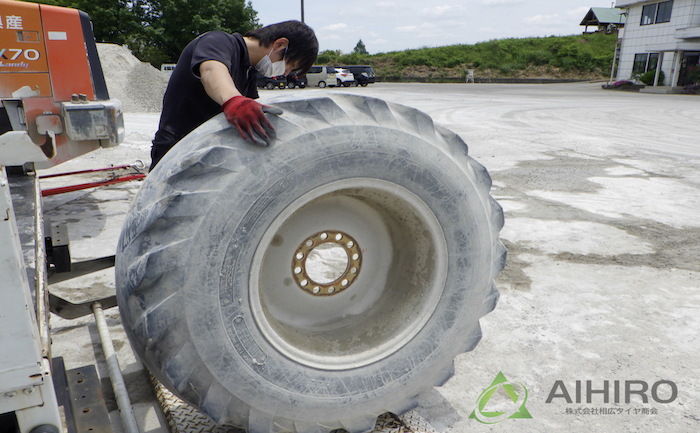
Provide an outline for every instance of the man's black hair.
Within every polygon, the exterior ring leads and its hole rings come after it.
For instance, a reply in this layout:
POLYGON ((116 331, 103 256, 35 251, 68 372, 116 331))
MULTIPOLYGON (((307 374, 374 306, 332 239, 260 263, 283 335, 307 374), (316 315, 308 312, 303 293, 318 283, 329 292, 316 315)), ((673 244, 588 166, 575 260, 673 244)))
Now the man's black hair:
POLYGON ((270 25, 254 30, 248 32, 243 36, 255 38, 259 42, 261 46, 271 46, 278 38, 286 37, 289 41, 285 57, 286 61, 298 61, 298 75, 302 75, 306 73, 310 67, 314 64, 317 58, 319 49, 319 44, 314 32, 310 27, 298 21, 291 20, 270 25))

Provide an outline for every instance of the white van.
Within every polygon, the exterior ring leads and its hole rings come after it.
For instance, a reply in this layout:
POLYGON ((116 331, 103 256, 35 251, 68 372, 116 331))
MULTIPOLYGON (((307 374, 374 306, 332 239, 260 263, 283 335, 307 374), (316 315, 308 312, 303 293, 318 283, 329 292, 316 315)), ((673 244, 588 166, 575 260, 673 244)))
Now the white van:
POLYGON ((161 72, 163 72, 170 76, 175 68, 176 64, 172 63, 163 63, 161 66, 161 72))
POLYGON ((327 86, 335 86, 337 83, 336 72, 335 67, 331 66, 321 66, 313 65, 309 70, 306 75, 309 87, 313 86, 317 86, 321 88, 325 88, 327 86))

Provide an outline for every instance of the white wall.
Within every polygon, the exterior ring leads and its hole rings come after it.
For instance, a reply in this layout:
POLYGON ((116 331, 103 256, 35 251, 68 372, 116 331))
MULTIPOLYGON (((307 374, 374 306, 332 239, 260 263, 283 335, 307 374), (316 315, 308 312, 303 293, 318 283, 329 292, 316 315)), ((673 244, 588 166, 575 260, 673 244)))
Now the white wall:
MULTIPOLYGON (((641 26, 640 24, 643 5, 658 3, 658 1, 618 1, 616 6, 629 5, 629 12, 626 22, 621 48, 621 54, 618 69, 617 80, 624 80, 629 79, 633 68, 635 54, 647 52, 647 45, 667 44, 682 42, 675 37, 677 29, 700 26, 700 0, 674 0, 670 22, 641 26)), ((673 53, 668 51, 664 56, 664 60, 662 64, 662 70, 666 77, 664 84, 670 85, 673 53)))

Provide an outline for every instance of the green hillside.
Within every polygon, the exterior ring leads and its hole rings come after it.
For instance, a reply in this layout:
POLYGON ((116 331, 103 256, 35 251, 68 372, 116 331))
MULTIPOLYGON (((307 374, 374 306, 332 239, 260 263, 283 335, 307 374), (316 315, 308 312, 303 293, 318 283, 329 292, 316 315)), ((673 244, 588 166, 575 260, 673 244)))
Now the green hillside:
POLYGON ((591 79, 609 77, 617 38, 617 34, 594 33, 579 35, 513 39, 502 39, 469 45, 458 45, 365 55, 354 53, 345 55, 337 51, 325 51, 319 54, 318 64, 338 65, 347 64, 367 64, 372 65, 377 76, 389 80, 398 80, 413 77, 422 77, 432 81, 446 81, 450 79, 464 79, 467 69, 474 69, 476 77, 509 78, 572 78, 591 79))

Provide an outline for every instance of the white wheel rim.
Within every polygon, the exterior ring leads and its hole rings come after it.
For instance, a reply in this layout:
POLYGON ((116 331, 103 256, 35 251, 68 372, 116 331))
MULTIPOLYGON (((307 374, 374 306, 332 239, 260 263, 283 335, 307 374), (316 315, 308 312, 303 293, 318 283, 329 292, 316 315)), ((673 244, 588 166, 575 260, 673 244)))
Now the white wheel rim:
POLYGON ((275 218, 264 234, 256 250, 251 268, 250 287, 251 310, 260 330, 269 343, 288 358, 312 367, 337 370, 355 368, 377 361, 395 352, 408 343, 426 324, 440 300, 447 273, 447 248, 444 233, 436 217, 423 201, 405 188, 382 180, 363 178, 356 178, 331 183, 315 189, 296 200, 275 218), (349 258, 341 277, 325 286, 344 289, 314 290, 319 284, 308 280, 308 275, 298 269, 310 250, 302 246, 310 239, 318 242, 322 233, 340 236, 347 254, 359 251, 357 259, 349 258))

